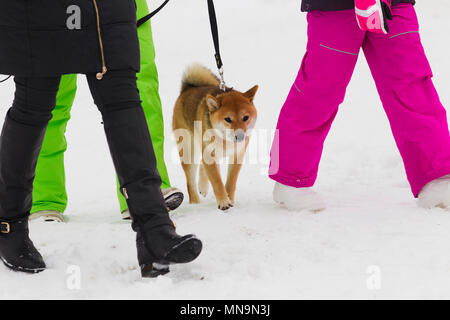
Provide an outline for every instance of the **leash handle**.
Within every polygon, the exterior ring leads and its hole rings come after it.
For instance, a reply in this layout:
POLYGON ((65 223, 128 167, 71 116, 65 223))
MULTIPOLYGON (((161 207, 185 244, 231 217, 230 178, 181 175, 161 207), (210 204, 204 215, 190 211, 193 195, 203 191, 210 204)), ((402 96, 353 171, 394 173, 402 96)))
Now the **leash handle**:
POLYGON ((215 51, 215 56, 217 67, 220 70, 223 66, 223 64, 220 53, 220 47, 218 29, 217 20, 214 3, 213 0, 207 0, 208 4, 208 8, 212 35, 214 43, 215 51))
POLYGON ((224 91, 226 90, 226 86, 224 78, 223 62, 221 57, 220 50, 219 34, 218 30, 218 26, 215 8, 213 0, 207 0, 209 16, 212 35, 215 49, 215 58, 218 70, 220 75, 221 81, 220 88, 224 91))
POLYGON ((168 4, 169 0, 165 0, 158 8, 147 15, 143 17, 137 21, 137 26, 138 28, 142 25, 148 21, 160 11, 168 4))

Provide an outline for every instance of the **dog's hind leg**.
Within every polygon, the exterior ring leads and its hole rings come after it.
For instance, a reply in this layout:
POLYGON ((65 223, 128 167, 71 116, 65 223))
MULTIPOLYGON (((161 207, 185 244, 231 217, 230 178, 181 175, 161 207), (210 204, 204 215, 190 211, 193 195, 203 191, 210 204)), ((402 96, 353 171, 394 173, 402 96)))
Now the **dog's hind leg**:
POLYGON ((197 181, 196 177, 198 166, 197 164, 184 164, 183 162, 182 166, 185 173, 187 183, 187 187, 190 201, 191 204, 196 204, 200 203, 200 198, 197 189, 197 181))
POLYGON ((204 197, 206 197, 208 193, 209 189, 209 180, 203 164, 200 165, 199 174, 199 178, 198 187, 200 194, 204 197))
POLYGON ((177 144, 178 144, 179 154, 181 162, 186 178, 188 192, 189 196, 189 200, 191 204, 196 204, 200 203, 200 198, 197 189, 197 179, 196 179, 198 164, 195 160, 195 143, 192 141, 190 136, 186 135, 184 139, 180 139, 177 144))

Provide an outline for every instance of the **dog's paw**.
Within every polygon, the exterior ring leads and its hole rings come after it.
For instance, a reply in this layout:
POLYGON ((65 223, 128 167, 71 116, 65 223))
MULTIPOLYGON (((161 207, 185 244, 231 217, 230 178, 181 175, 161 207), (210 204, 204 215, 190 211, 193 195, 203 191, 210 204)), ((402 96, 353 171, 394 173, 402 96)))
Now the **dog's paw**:
POLYGON ((218 199, 218 209, 222 210, 224 211, 229 209, 234 206, 233 202, 228 198, 225 199, 220 201, 218 199))

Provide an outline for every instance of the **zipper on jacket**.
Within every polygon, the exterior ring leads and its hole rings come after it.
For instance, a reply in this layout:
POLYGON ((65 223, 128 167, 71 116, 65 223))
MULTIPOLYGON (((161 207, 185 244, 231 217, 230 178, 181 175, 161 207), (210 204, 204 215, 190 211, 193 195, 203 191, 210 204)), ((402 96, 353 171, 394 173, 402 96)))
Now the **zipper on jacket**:
POLYGON ((101 55, 102 67, 102 71, 96 74, 97 81, 98 80, 102 80, 104 75, 106 74, 108 70, 107 70, 105 57, 104 50, 103 42, 102 38, 100 20, 100 16, 98 7, 97 2, 96 0, 92 0, 93 3, 95 8, 97 24, 97 30, 99 42, 100 51, 101 55))

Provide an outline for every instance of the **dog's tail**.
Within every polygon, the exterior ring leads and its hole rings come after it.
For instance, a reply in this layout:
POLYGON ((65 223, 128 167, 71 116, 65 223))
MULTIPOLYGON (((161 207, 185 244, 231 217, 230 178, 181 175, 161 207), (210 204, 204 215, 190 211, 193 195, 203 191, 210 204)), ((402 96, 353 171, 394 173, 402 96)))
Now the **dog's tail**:
POLYGON ((182 81, 181 92, 183 92, 187 89, 191 87, 210 86, 219 86, 220 82, 219 78, 210 70, 203 66, 199 64, 193 64, 186 69, 183 76, 182 81))

